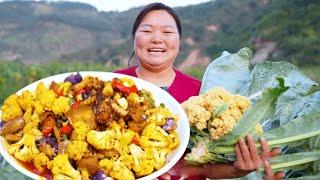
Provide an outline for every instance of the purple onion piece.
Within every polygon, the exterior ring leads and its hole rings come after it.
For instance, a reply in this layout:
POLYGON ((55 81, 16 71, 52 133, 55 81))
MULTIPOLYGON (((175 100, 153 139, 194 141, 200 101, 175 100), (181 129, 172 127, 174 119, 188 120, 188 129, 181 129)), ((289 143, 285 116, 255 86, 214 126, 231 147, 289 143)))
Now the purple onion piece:
POLYGON ((3 122, 5 121, 0 121, 0 130, 2 128, 5 123, 3 122))
POLYGON ((49 144, 51 146, 55 153, 59 152, 58 151, 58 144, 50 137, 46 137, 42 138, 36 143, 40 145, 41 144, 49 144))
POLYGON ((173 130, 176 126, 175 122, 173 118, 166 118, 166 122, 165 125, 162 126, 162 127, 165 131, 169 131, 173 130))
POLYGON ((111 180, 112 178, 106 176, 103 171, 100 170, 99 169, 91 179, 92 180, 111 180))
POLYGON ((65 78, 64 82, 68 82, 66 81, 73 83, 71 84, 76 84, 82 81, 82 77, 78 71, 77 74, 73 75, 73 74, 70 75, 66 78, 65 78))

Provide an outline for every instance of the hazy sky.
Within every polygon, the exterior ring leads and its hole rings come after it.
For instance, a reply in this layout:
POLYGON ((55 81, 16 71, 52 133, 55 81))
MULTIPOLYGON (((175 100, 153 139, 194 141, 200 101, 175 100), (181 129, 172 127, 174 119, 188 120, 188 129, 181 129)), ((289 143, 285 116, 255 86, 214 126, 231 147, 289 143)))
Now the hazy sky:
MULTIPOLYGON (((184 6, 193 4, 197 4, 210 1, 211 0, 160 0, 156 1, 144 0, 62 0, 64 1, 81 2, 90 4, 98 9, 98 11, 110 11, 112 10, 117 11, 115 10, 122 11, 127 10, 133 7, 136 7, 148 4, 148 3, 157 2, 161 2, 169 6, 173 7, 184 6)), ((59 0, 46 0, 49 1, 61 1, 59 0)), ((0 1, 4 1, 5 0, 0 0, 0 1)), ((42 1, 40 0, 35 0, 38 1, 42 1)))

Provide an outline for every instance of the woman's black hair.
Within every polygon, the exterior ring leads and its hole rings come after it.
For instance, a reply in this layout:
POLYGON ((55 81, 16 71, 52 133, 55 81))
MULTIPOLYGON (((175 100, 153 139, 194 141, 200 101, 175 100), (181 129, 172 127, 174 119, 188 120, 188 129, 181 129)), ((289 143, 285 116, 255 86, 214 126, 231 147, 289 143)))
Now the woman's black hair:
MULTIPOLYGON (((174 19, 176 23, 180 39, 181 39, 182 33, 182 27, 181 22, 177 14, 171 7, 167 6, 162 3, 153 3, 146 5, 139 13, 135 20, 131 33, 132 39, 134 39, 135 34, 139 26, 145 15, 154 10, 164 10, 170 14, 174 19)), ((134 56, 134 52, 132 52, 128 62, 128 67, 130 64, 130 62, 133 56, 134 56)))

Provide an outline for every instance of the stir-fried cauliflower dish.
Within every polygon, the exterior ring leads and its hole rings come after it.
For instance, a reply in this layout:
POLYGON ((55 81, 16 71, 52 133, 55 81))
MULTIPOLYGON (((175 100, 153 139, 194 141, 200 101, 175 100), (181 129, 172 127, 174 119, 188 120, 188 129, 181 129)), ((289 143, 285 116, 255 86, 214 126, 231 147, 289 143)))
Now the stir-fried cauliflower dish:
MULTIPOLYGON (((83 77, 78 73, 67 77, 64 82, 52 82, 48 88, 40 81, 34 93, 27 90, 18 95, 14 94, 6 99, 2 107, 1 126, 1 135, 8 143, 7 149, 9 153, 22 163, 33 167, 33 172, 43 177, 45 172, 50 172, 48 178, 57 179, 77 179, 81 180, 92 179, 114 179, 127 180, 139 178, 150 174, 163 167, 166 163, 166 158, 179 144, 179 137, 176 129, 177 127, 178 117, 174 114, 161 102, 158 106, 149 90, 138 89, 134 81, 130 78, 125 77, 112 79, 104 81, 96 77, 89 76, 83 77)), ((193 121, 200 127, 200 119, 206 117, 198 116, 199 122, 193 121)), ((211 127, 215 127, 214 122, 211 127)))

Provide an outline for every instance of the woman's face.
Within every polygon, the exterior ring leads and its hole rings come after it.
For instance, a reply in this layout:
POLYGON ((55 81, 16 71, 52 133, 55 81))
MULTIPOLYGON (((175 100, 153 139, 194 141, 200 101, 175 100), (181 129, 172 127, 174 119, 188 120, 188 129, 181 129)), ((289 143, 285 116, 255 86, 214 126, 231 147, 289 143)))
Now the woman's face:
POLYGON ((173 65, 174 60, 179 52, 180 39, 176 23, 173 17, 169 13, 164 10, 153 10, 146 14, 140 24, 135 34, 134 43, 135 54, 139 61, 142 66, 146 69, 154 71, 160 71, 169 67, 173 65))

